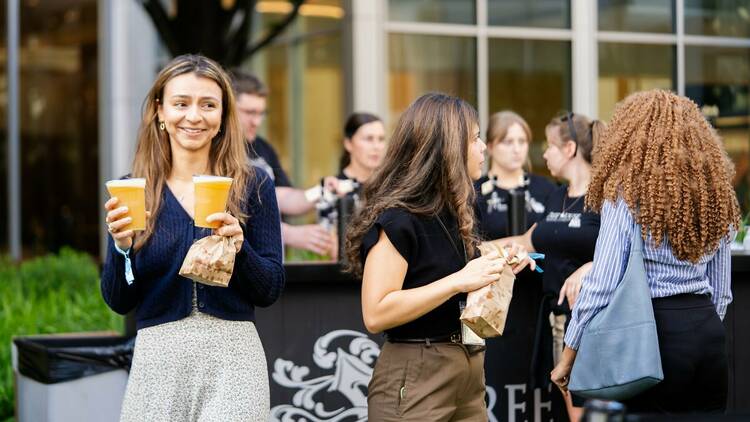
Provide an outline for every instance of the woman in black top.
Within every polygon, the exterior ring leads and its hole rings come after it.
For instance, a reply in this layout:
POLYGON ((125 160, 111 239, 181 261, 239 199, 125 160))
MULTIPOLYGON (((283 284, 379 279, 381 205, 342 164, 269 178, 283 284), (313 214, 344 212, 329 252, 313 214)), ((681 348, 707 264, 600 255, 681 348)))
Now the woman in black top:
MULTIPOLYGON (((382 163, 386 146, 384 126, 380 118, 372 114, 359 112, 351 114, 346 120, 344 128, 343 152, 340 161, 340 171, 335 177, 336 183, 331 184, 326 180, 326 185, 323 196, 317 203, 318 223, 326 227, 343 228, 339 224, 340 212, 344 211, 338 206, 345 206, 350 213, 358 206, 362 185, 382 163)), ((338 259, 340 236, 335 236, 333 259, 338 259)), ((347 216, 352 215, 347 212, 343 222, 345 227, 347 223, 347 216)))
MULTIPOLYGON (((525 216, 526 226, 521 229, 526 230, 544 216, 547 197, 557 186, 544 177, 528 173, 525 169, 529 169, 529 143, 532 138, 531 131, 526 121, 513 111, 502 111, 491 115, 487 129, 488 155, 490 162, 488 173, 474 183, 477 194, 476 209, 481 240, 485 241, 510 236, 509 227, 508 213, 510 190, 519 189, 525 197, 525 216)), ((508 312, 508 317, 503 335, 487 340, 485 367, 487 383, 496 389, 502 389, 504 384, 525 384, 529 382, 528 369, 531 365, 536 335, 535 324, 529 322, 537 320, 542 296, 541 273, 526 271, 518 275, 513 288, 513 297, 508 312)), ((506 410, 501 406, 494 406, 495 415, 500 419, 500 412, 506 410)), ((530 393, 536 385, 533 381, 529 386, 530 393)), ((545 382, 546 378, 540 378, 540 382, 545 382)))
MULTIPOLYGON (((542 282, 543 292, 549 299, 548 304, 551 311, 549 321, 552 326, 553 348, 553 364, 559 362, 563 348, 564 328, 569 319, 570 307, 560 289, 568 278, 578 283, 590 266, 599 229, 599 215, 584 211, 585 195, 591 176, 591 155, 595 136, 604 125, 597 121, 592 122, 580 114, 568 113, 563 116, 552 119, 546 128, 547 146, 543 155, 552 176, 568 181, 568 186, 562 186, 551 193, 545 204, 545 216, 522 236, 507 238, 504 242, 517 242, 525 246, 528 250, 541 252, 546 255, 542 282)), ((582 411, 577 399, 575 405, 568 393, 565 398, 569 416, 571 421, 580 419, 582 411)))
POLYGON ((344 139, 343 144, 344 148, 340 162, 340 173, 336 176, 340 180, 350 180, 362 185, 382 163, 386 148, 385 129, 381 119, 373 114, 360 112, 351 114, 346 121, 344 128, 344 139))
MULTIPOLYGON (((363 206, 347 234, 347 251, 351 270, 363 275, 362 304, 364 323, 372 333, 384 331, 387 339, 375 367, 368 394, 368 416, 371 421, 424 420, 487 420, 484 398, 483 353, 462 343, 459 302, 465 298, 465 293, 482 287, 499 278, 504 262, 496 252, 477 258, 477 242, 474 232, 473 195, 472 179, 480 177, 485 146, 479 136, 476 111, 463 100, 441 94, 427 94, 417 99, 402 115, 397 124, 383 164, 364 187, 363 206)), ((513 271, 521 270, 529 261, 526 257, 513 271)))
MULTIPOLYGON (((386 146, 384 126, 380 118, 372 114, 359 112, 351 114, 346 121, 344 128, 344 139, 343 144, 344 148, 340 161, 340 169, 336 177, 337 183, 330 187, 331 191, 335 190, 336 196, 341 197, 351 194, 358 203, 362 185, 382 163, 386 146)), ((336 209, 336 198, 331 194, 328 202, 318 210, 319 219, 330 219, 329 224, 335 225, 336 214, 332 212, 336 209)))
POLYGON ((503 238, 510 234, 507 228, 509 196, 509 190, 520 189, 525 190, 527 230, 545 214, 544 204, 549 194, 555 189, 555 185, 546 178, 525 172, 524 166, 529 166, 529 143, 532 138, 530 129, 526 121, 519 115, 511 111, 502 111, 491 115, 486 135, 490 161, 489 172, 474 184, 478 195, 476 202, 480 237, 484 240, 503 238))

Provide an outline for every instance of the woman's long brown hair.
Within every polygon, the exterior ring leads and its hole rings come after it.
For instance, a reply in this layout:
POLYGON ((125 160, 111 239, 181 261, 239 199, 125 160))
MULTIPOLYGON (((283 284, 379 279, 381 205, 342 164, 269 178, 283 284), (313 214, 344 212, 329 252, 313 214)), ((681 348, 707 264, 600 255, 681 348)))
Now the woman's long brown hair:
POLYGON ((248 163, 244 136, 238 120, 235 100, 230 79, 220 65, 205 57, 198 55, 183 55, 175 58, 159 73, 144 102, 135 156, 133 164, 132 177, 146 178, 146 209, 152 212, 145 230, 135 236, 135 250, 140 249, 148 240, 154 231, 156 221, 161 208, 162 196, 165 185, 172 168, 172 157, 168 132, 160 130, 157 112, 159 104, 163 104, 163 94, 165 85, 175 77, 185 74, 192 73, 199 77, 207 78, 216 82, 222 92, 222 121, 219 133, 212 139, 209 155, 209 170, 211 174, 234 178, 227 206, 229 212, 244 222, 247 217, 245 211, 247 182, 255 175, 248 163))
POLYGON ((473 209, 474 191, 467 165, 469 140, 474 138, 478 120, 477 113, 473 107, 459 98, 437 93, 430 93, 416 99, 400 117, 390 141, 383 164, 373 175, 364 186, 362 206, 348 229, 346 239, 346 251, 349 263, 347 270, 359 275, 363 268, 360 250, 363 237, 372 226, 379 215, 387 209, 400 208, 416 215, 433 216, 446 209, 456 216, 460 233, 469 256, 473 256, 477 243, 474 228, 475 222, 473 209))
POLYGON ((621 195, 642 228, 642 237, 650 233, 656 246, 667 239, 677 259, 696 262, 703 256, 714 252, 722 239, 732 230, 739 227, 740 215, 737 198, 731 183, 734 169, 718 135, 691 100, 663 90, 651 90, 631 95, 617 105, 611 121, 595 148, 592 178, 586 198, 589 207, 599 212, 604 200, 616 201, 621 195))

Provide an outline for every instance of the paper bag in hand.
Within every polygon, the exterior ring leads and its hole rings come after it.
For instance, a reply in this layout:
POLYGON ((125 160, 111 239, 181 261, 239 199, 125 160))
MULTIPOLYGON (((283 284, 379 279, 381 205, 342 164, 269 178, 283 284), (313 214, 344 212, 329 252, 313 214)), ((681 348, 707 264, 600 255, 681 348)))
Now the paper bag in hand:
POLYGON ((211 235, 199 240, 192 245, 187 254, 180 269, 179 274, 200 283, 213 286, 227 287, 232 274, 235 260, 236 250, 232 242, 230 237, 215 235, 211 235))
POLYGON ((461 321, 469 327, 474 333, 483 338, 489 338, 502 335, 504 329, 509 307, 511 301, 515 277, 510 266, 506 265, 500 275, 499 280, 479 289, 468 293, 466 306, 460 317, 461 321))

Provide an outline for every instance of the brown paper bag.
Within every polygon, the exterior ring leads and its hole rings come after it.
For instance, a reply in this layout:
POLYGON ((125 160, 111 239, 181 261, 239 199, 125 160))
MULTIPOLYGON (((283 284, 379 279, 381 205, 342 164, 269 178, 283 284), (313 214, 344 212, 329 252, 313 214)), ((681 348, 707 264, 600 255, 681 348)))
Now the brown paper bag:
POLYGON ((187 254, 180 269, 179 274, 190 279, 203 284, 214 286, 227 287, 232 276, 236 253, 236 249, 232 243, 231 238, 225 236, 211 235, 199 240, 192 245, 187 254))
POLYGON ((477 290, 468 293, 466 306, 460 318, 474 333, 483 338, 497 337, 503 333, 510 303, 511 301, 515 277, 510 266, 506 265, 500 275, 499 280, 477 290))

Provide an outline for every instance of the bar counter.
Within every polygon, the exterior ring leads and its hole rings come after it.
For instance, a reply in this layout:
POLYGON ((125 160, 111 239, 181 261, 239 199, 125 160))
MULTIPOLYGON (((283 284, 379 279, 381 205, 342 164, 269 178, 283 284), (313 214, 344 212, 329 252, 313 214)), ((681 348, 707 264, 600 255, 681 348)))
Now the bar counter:
MULTIPOLYGON (((383 337, 371 335, 365 330, 360 310, 360 281, 341 272, 338 263, 291 263, 286 265, 286 287, 280 300, 269 308, 257 309, 257 326, 266 351, 271 389, 272 420, 292 419, 354 421, 366 417, 366 389, 383 337)), ((556 388, 533 388, 528 382, 529 336, 517 331, 518 352, 486 358, 502 360, 507 370, 494 377, 488 376, 488 405, 498 420, 518 420, 541 421, 562 419, 563 411, 556 388)), ((728 410, 747 412, 750 408, 750 253, 738 252, 732 256, 732 287, 734 298, 725 318, 730 369, 728 410)), ((530 301, 521 311, 509 312, 509 321, 515 317, 514 327, 535 327, 533 305, 530 301)), ((522 301, 530 294, 517 289, 531 288, 516 282, 514 300, 522 301)), ((512 346, 514 339, 501 339, 512 346)))

